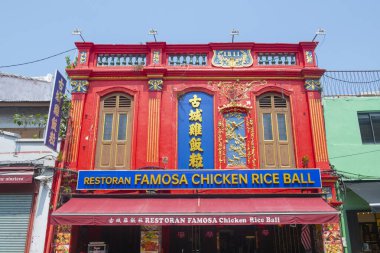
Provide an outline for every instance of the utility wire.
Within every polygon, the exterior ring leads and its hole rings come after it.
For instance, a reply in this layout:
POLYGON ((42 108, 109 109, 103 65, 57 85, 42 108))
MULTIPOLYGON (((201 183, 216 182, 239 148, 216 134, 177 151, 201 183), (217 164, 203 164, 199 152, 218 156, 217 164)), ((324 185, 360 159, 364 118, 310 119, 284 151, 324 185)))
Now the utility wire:
POLYGON ((358 84, 362 84, 375 83, 380 81, 380 79, 373 80, 369 81, 350 81, 337 78, 327 75, 326 73, 328 73, 327 71, 324 75, 324 77, 338 81, 344 82, 347 83, 358 84))
POLYGON ((7 65, 0 66, 0 68, 7 68, 12 67, 25 65, 34 63, 46 60, 63 54, 68 52, 76 50, 78 48, 74 48, 67 50, 50 56, 36 60, 31 61, 17 64, 7 65))
POLYGON ((337 170, 336 170, 338 174, 340 174, 345 177, 351 179, 353 178, 351 177, 354 176, 356 176, 357 178, 376 179, 380 179, 379 177, 375 176, 365 175, 354 173, 348 172, 337 170), (349 175, 353 175, 351 176, 347 176, 349 175), (346 174, 348 175, 344 175, 345 174, 346 174))
POLYGON ((375 152, 379 152, 380 150, 372 150, 374 151, 369 151, 365 152, 357 153, 345 155, 332 157, 329 157, 329 159, 333 159, 340 158, 349 157, 359 155, 371 153, 375 152))

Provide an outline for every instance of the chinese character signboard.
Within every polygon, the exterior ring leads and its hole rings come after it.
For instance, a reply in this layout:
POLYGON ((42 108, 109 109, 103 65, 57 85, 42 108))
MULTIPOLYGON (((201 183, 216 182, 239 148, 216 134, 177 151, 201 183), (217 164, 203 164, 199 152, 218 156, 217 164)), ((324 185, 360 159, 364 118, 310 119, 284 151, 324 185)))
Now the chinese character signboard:
POLYGON ((53 85, 52 99, 50 105, 48 118, 44 143, 45 145, 54 150, 57 150, 57 146, 59 135, 61 116, 61 110, 63 102, 63 95, 65 94, 66 86, 66 80, 57 69, 53 85))
POLYGON ((178 165, 179 169, 214 169, 214 151, 213 144, 214 146, 213 135, 213 96, 200 92, 189 92, 179 98, 178 105, 178 165))
POLYGON ((251 50, 247 49, 245 50, 214 50, 214 54, 212 60, 212 64, 217 67, 229 68, 236 67, 248 67, 252 65, 253 63, 253 59, 251 54, 251 50))
POLYGON ((266 169, 258 170, 245 170, 241 169, 239 170, 141 170, 107 171, 99 171, 87 170, 79 171, 77 187, 78 190, 97 190, 101 189, 110 190, 126 190, 135 189, 139 190, 162 189, 265 189, 284 189, 321 188, 321 178, 319 169, 284 169, 270 170, 266 169))

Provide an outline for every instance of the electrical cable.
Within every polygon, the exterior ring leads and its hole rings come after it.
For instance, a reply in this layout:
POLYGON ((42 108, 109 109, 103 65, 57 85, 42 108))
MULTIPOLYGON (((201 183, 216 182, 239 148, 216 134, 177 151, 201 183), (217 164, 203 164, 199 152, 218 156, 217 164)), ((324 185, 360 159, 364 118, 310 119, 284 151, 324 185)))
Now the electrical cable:
POLYGON ((0 68, 7 68, 12 67, 25 65, 34 63, 46 60, 63 54, 71 51, 77 50, 77 48, 74 48, 67 50, 50 56, 36 60, 31 61, 17 64, 7 65, 0 66, 0 68))
MULTIPOLYGON (((360 84, 371 83, 375 83, 380 81, 380 79, 369 81, 350 81, 337 78, 330 76, 326 74, 327 72, 324 74, 324 78, 325 77, 338 81, 349 83, 355 84, 362 83, 360 84)), ((328 72, 332 72, 334 71, 330 71, 328 72)))
POLYGON ((375 176, 369 176, 356 173, 349 172, 338 170, 334 168, 333 171, 327 171, 323 173, 334 173, 339 177, 345 178, 348 179, 357 179, 355 178, 364 179, 379 179, 380 181, 380 178, 375 176), (356 176, 356 178, 354 177, 353 176, 356 176), (351 174, 352 176, 350 176, 351 174))
POLYGON ((329 157, 329 159, 334 159, 338 158, 349 157, 359 155, 371 153, 375 152, 379 152, 380 150, 373 150, 371 151, 364 152, 358 153, 357 153, 346 155, 339 156, 333 157, 329 157))

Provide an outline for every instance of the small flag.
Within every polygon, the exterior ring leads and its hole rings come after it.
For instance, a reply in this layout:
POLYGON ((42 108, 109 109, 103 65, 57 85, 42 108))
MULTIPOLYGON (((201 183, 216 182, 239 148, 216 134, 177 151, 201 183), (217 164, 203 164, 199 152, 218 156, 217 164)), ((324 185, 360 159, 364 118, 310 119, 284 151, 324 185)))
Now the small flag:
POLYGON ((311 245, 310 230, 309 225, 304 225, 302 226, 301 237, 301 242, 303 246, 304 247, 306 252, 312 251, 310 250, 312 249, 311 245))

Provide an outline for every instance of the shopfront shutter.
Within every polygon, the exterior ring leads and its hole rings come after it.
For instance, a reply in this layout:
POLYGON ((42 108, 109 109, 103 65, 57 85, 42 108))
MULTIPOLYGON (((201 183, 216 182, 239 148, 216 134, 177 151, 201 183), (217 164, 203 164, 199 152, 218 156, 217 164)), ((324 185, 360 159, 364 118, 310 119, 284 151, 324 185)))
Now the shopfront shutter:
POLYGON ((32 194, 0 194, 0 253, 13 253, 17 252, 23 253, 25 249, 28 228, 32 201, 32 194))

